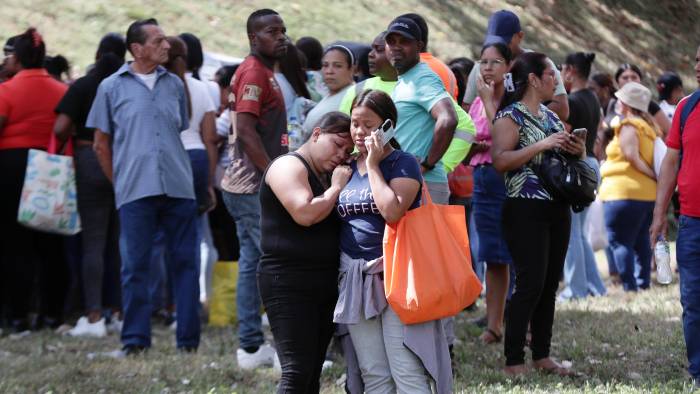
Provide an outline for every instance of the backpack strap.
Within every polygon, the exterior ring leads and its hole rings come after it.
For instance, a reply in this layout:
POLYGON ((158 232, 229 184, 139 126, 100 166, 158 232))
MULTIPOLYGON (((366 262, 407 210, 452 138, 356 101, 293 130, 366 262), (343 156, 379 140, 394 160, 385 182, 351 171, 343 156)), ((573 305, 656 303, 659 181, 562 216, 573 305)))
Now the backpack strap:
POLYGON ((683 155, 683 148, 682 137, 685 125, 690 115, 700 101, 700 90, 696 90, 688 99, 684 105, 683 109, 681 113, 680 122, 680 129, 679 127, 680 134, 679 141, 680 141, 679 164, 679 168, 682 163, 683 155))

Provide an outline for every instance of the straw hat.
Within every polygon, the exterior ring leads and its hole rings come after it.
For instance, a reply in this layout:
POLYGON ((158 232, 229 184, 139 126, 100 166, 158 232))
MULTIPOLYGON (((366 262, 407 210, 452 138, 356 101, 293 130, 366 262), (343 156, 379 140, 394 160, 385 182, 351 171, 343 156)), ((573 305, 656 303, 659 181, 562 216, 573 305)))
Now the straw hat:
POLYGON ((651 100, 651 91, 647 88, 639 83, 635 82, 629 82, 614 94, 622 103, 641 111, 647 111, 651 100))

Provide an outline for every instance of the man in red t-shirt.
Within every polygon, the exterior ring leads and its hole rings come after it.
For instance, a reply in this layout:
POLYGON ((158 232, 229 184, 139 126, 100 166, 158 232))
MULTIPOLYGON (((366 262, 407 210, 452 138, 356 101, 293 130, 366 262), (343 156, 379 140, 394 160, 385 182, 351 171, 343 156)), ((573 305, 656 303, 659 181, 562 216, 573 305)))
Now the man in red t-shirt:
MULTIPOLYGON (((700 388, 700 313, 700 105, 695 106, 687 118, 681 135, 681 115, 689 99, 685 98, 679 104, 675 112, 667 142, 668 150, 662 164, 661 172, 658 178, 656 204, 654 211, 654 220, 650 230, 652 245, 656 242, 658 237, 666 234, 667 219, 666 214, 670 200, 677 183, 681 204, 681 212, 676 250, 680 281, 681 303, 683 307, 683 326, 689 363, 688 370, 694 381, 695 388, 700 388)), ((700 85, 700 47, 695 58, 696 79, 700 85)))
POLYGON ((260 211, 259 190, 264 170, 272 160, 288 151, 286 113, 283 97, 279 86, 274 79, 273 68, 275 62, 286 55, 288 40, 284 23, 278 13, 268 8, 252 12, 247 21, 247 32, 251 50, 250 54, 238 68, 231 82, 230 109, 232 114, 232 127, 229 143, 230 162, 221 183, 223 202, 236 223, 240 252, 236 302, 238 321, 239 348, 237 352, 238 366, 243 369, 253 369, 273 362, 274 349, 264 342, 260 315, 261 301, 256 274, 261 253, 260 244, 260 211))

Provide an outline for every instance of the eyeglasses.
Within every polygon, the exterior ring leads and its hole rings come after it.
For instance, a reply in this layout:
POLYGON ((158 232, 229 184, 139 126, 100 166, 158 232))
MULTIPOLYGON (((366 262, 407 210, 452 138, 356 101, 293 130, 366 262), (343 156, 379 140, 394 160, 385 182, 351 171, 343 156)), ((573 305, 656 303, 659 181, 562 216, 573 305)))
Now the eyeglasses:
POLYGON ((485 67, 489 66, 493 67, 503 65, 505 64, 505 61, 500 59, 494 59, 492 60, 479 60, 478 62, 481 67, 485 67))

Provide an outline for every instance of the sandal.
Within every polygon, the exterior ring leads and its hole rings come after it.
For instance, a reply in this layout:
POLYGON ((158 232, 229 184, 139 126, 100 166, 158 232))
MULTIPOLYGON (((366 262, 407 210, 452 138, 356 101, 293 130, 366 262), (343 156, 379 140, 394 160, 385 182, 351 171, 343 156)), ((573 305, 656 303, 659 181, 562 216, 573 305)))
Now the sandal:
POLYGON ((495 331, 489 328, 485 328, 487 329, 481 334, 480 338, 485 345, 500 343, 502 340, 502 335, 497 334, 495 331))

